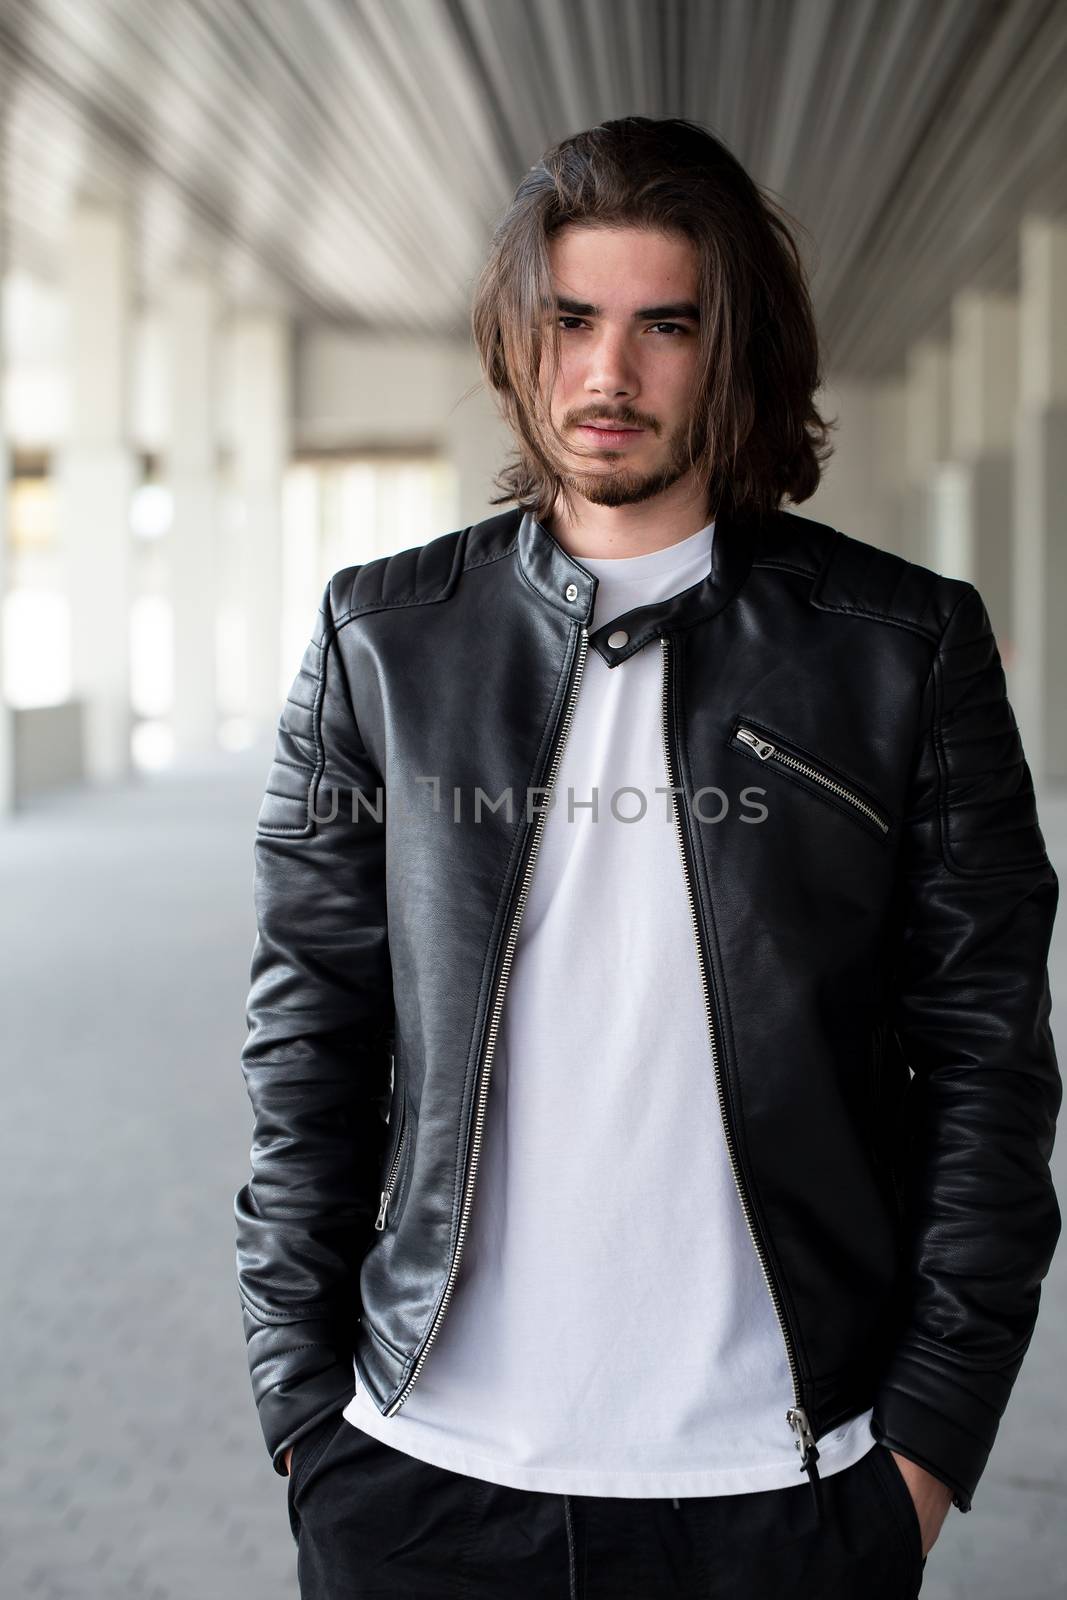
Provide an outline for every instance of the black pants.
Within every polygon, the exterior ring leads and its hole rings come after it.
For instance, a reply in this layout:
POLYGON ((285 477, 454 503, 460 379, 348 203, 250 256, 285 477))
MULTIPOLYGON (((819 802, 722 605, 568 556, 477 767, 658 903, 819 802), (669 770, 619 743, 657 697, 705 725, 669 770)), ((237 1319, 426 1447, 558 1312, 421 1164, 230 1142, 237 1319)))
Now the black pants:
POLYGON ((367 1435, 336 1413, 295 1444, 288 1487, 289 1518, 297 1545, 300 1600, 517 1600, 892 1600, 910 1600, 919 1593, 923 1574, 920 1525, 906 1484, 889 1450, 877 1443, 857 1464, 823 1479, 821 1517, 808 1478, 799 1473, 796 1487, 721 1496, 643 1499, 561 1494, 504 1487, 425 1463, 367 1435))

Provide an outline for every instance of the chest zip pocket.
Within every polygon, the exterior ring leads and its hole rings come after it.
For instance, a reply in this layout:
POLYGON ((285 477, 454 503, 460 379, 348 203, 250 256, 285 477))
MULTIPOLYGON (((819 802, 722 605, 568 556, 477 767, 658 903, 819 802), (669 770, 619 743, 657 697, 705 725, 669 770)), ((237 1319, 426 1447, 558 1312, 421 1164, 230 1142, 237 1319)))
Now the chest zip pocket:
POLYGON ((747 725, 738 724, 730 743, 741 743, 755 753, 761 760, 775 762, 797 772, 835 796, 848 802, 859 816, 866 818, 883 836, 889 833, 889 822, 859 794, 822 771, 810 762, 784 747, 781 743, 769 740, 747 725))

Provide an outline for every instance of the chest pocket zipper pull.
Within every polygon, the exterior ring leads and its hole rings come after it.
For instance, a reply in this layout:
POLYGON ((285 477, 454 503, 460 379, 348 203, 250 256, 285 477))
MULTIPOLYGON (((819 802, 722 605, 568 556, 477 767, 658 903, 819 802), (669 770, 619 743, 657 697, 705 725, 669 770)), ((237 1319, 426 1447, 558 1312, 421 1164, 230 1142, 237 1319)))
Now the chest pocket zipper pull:
POLYGON ((760 739, 748 729, 742 727, 737 730, 737 737, 754 749, 761 759, 766 760, 775 753, 775 747, 772 743, 760 739))

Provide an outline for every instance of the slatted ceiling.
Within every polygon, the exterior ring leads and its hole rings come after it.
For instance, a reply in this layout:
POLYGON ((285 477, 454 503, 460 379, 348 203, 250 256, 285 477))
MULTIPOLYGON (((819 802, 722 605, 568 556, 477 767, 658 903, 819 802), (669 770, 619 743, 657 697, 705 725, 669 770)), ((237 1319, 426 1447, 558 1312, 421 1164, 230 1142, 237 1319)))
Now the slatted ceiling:
POLYGON ((829 369, 839 375, 875 377, 900 372, 911 341, 948 330, 951 295, 966 284, 1010 291, 1017 283, 1018 222, 1025 210, 1067 211, 1067 3, 1063 0, 7 0, 0 8, 0 83, 5 111, 0 226, 7 263, 56 279, 65 259, 65 222, 80 192, 130 205, 137 290, 158 297, 175 262, 215 267, 230 298, 287 305, 295 317, 431 335, 467 333, 470 290, 493 225, 518 180, 548 144, 578 128, 630 112, 688 115, 713 127, 807 231, 800 243, 810 267, 829 369))
MULTIPOLYGON (((899 362, 902 343, 922 332, 947 333, 953 288, 968 283, 1005 291, 1017 285, 1019 216, 1031 204, 1062 213, 1067 203, 1067 102, 1062 87, 1067 78, 1067 7, 1042 2, 990 8, 983 31, 953 34, 956 68, 946 70, 938 53, 925 69, 933 90, 920 106, 911 151, 891 185, 879 184, 878 203, 868 194, 860 212, 862 284, 848 281, 851 269, 842 251, 831 258, 829 246, 840 234, 829 226, 820 240, 824 252, 819 297, 833 314, 823 317, 828 340, 840 354, 839 365, 877 374, 899 362)), ((903 147, 903 125, 893 130, 895 141, 903 147)))

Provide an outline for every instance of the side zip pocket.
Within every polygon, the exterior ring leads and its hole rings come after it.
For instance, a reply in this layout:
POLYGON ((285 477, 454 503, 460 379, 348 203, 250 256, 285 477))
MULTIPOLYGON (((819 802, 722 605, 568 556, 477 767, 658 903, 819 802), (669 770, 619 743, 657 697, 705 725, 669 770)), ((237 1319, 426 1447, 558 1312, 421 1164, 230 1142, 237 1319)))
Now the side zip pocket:
POLYGON ((407 1132, 407 1119, 406 1090, 402 1085, 399 1109, 400 1127, 394 1155, 389 1165, 385 1188, 381 1191, 379 1211, 374 1226, 376 1230, 381 1231, 386 1227, 388 1208, 396 1189, 400 1171, 402 1154, 407 1132))

